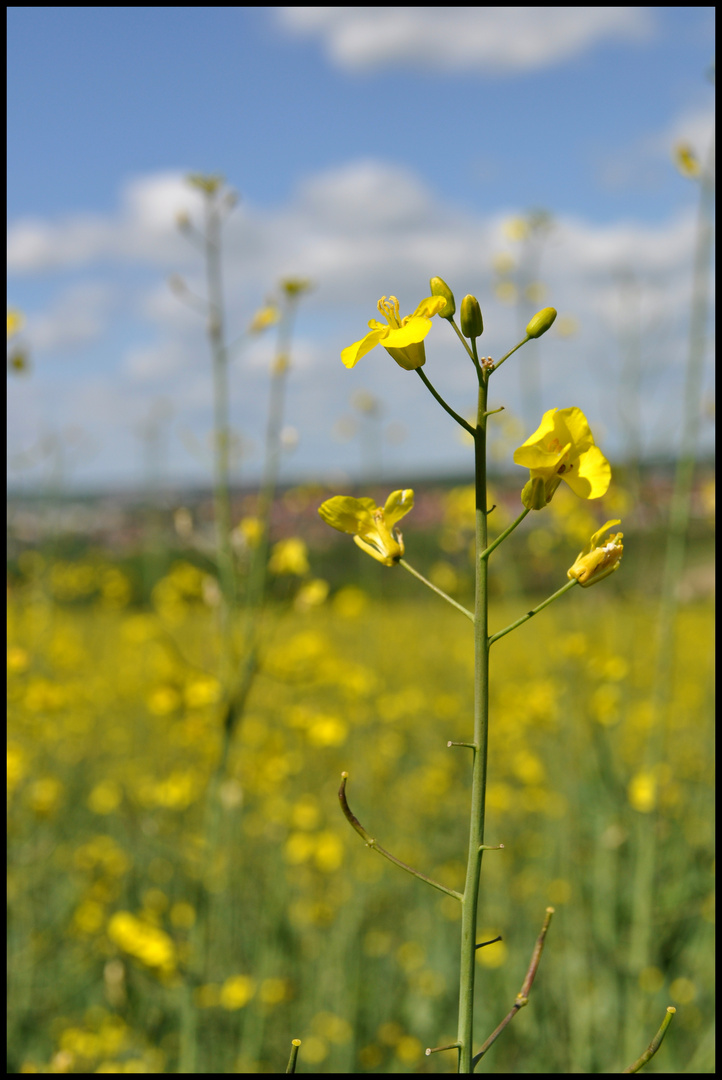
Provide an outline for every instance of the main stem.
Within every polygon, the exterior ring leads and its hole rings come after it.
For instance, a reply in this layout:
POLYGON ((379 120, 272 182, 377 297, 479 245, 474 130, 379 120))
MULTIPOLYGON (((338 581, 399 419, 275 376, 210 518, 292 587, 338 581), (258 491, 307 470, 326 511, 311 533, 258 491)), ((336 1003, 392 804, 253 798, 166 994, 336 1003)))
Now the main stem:
POLYGON ((477 422, 475 433, 475 485, 476 493, 475 516, 476 541, 475 642, 474 747, 468 860, 462 907, 458 1042, 459 1046, 459 1073, 471 1073, 473 1052, 473 1018, 477 913, 484 827, 487 762, 489 665, 487 584, 488 560, 480 557, 487 549, 486 430, 487 375, 483 375, 479 388, 477 422))

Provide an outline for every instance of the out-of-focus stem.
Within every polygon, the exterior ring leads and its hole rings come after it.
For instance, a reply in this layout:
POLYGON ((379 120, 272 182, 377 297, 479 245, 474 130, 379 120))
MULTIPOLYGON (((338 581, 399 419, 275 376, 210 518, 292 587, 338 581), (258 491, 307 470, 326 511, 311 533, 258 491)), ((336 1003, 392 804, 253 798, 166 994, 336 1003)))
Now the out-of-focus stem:
MULTIPOLYGON (((701 175, 694 262, 688 351, 684 393, 681 442, 671 500, 666 552, 658 619, 651 722, 641 767, 648 772, 658 763, 663 752, 667 715, 673 692, 674 668, 674 634, 678 605, 678 585, 684 564, 696 455, 708 317, 713 228, 714 164, 714 136, 701 175)), ((642 1018, 637 987, 638 974, 650 961, 657 833, 655 813, 638 816, 635 832, 636 860, 632 889, 633 905, 629 952, 630 1006, 626 1011, 627 1020, 624 1043, 625 1056, 631 1057, 642 1018)))
POLYGON ((208 332, 213 364, 214 422, 214 500, 217 560, 222 597, 222 623, 221 627, 224 682, 232 671, 232 620, 236 602, 236 582, 231 544, 230 469, 230 441, 228 359, 224 336, 224 310, 221 257, 221 215, 215 193, 205 193, 205 258, 207 285, 208 319, 208 332))
POLYGON ((247 599, 249 621, 246 634, 249 644, 255 637, 259 611, 262 606, 266 588, 270 522, 279 473, 281 452, 281 435, 283 423, 287 377, 290 360, 289 351, 298 300, 295 296, 286 296, 279 328, 277 352, 271 374, 269 409, 266 434, 263 476, 260 489, 257 514, 260 524, 260 535, 255 549, 250 572, 247 599))

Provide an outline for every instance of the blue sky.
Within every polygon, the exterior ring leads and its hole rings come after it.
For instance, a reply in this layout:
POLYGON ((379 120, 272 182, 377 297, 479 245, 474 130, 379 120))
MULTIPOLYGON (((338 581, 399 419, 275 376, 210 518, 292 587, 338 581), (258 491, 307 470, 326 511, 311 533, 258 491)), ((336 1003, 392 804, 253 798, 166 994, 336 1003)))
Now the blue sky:
MULTIPOLYGON (((543 300, 560 310, 559 326, 541 344, 539 409, 580 405, 609 456, 626 452, 630 408, 620 395, 629 342, 642 332, 640 426, 645 451, 668 450, 683 375, 697 187, 673 168, 671 148, 683 139, 704 156, 712 128, 713 8, 175 8, 9 8, 8 154, 9 304, 23 309, 33 369, 9 385, 9 441, 12 481, 31 482, 47 468, 41 448, 50 435, 68 443, 68 482, 79 485, 137 484, 142 479, 142 424, 162 416, 165 474, 177 481, 203 481, 208 463, 189 446, 206 444, 212 395, 201 321, 171 294, 166 279, 176 271, 201 291, 202 265, 174 224, 179 209, 197 213, 197 199, 183 180, 188 171, 222 173, 242 198, 228 224, 226 286, 230 337, 240 332, 283 274, 307 275, 316 283, 298 322, 286 418, 298 439, 284 466, 287 477, 357 477, 362 458, 353 394, 362 388, 376 395, 383 409, 377 457, 389 475, 463 469, 469 452, 416 377, 376 349, 350 373, 340 364, 339 350, 362 336, 379 296, 394 293, 409 312, 427 292, 431 274, 445 276, 458 294, 477 293, 486 319, 481 351, 497 356, 515 343, 520 314, 500 286, 499 256, 515 261, 505 277, 514 282, 538 257, 543 300), (550 212, 554 225, 539 246, 509 239, 508 222, 536 207, 550 212)), ((259 473, 271 337, 246 349, 233 363, 233 423, 249 448, 241 469, 247 479, 259 473)), ((442 323, 428 336, 426 372, 462 413, 474 399, 474 373, 442 323)), ((497 375, 491 396, 528 429, 520 381, 524 369, 509 362, 497 375)), ((709 448, 713 432, 702 424, 701 445, 709 448)), ((710 358, 704 392, 712 393, 710 358)))

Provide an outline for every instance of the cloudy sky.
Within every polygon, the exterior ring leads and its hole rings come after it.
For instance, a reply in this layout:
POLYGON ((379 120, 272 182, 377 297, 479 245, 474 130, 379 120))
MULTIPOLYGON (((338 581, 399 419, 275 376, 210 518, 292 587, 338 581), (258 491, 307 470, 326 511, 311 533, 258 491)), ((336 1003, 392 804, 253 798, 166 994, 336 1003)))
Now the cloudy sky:
MULTIPOLYGON (((340 363, 340 349, 363 337, 379 296, 395 294, 406 314, 427 294, 430 275, 445 277, 458 297, 472 291, 481 302, 486 328, 479 349, 496 358, 515 344, 527 315, 548 303, 559 309, 558 323, 526 360, 522 349, 493 378, 490 399, 528 435, 547 408, 579 405, 609 458, 622 457, 637 440, 646 454, 675 452, 686 355, 698 185, 675 170, 671 151, 682 140, 706 157, 712 128, 713 9, 708 7, 542 8, 9 8, 8 303, 26 314, 21 342, 31 352, 32 370, 9 380, 9 446, 12 483, 32 483, 51 468, 50 446, 62 445, 66 482, 97 487, 140 484, 149 465, 149 431, 158 433, 155 467, 174 483, 206 480, 212 393, 203 319, 170 291, 168 277, 180 273, 193 291, 204 292, 200 252, 176 228, 179 210, 200 221, 199 196, 185 183, 188 172, 221 173, 240 198, 225 228, 225 287, 230 339, 243 335, 253 314, 285 274, 311 278, 315 289, 302 303, 294 340, 286 420, 294 433, 284 465, 286 479, 356 477, 370 463, 396 478, 468 468, 468 448, 418 378, 376 348, 350 372, 340 363), (370 420, 356 408, 361 389, 378 399, 378 419, 370 420), (524 235, 518 224, 542 211, 545 224, 524 235)), ((260 471, 273 332, 240 348, 232 363, 232 421, 246 448, 239 470, 249 480, 260 471)), ((426 374, 459 412, 473 408, 475 375, 447 324, 437 319, 427 340, 426 374)), ((700 446, 712 447, 711 422, 700 423, 700 446)), ((712 394, 713 363, 709 355, 704 394, 712 394)))

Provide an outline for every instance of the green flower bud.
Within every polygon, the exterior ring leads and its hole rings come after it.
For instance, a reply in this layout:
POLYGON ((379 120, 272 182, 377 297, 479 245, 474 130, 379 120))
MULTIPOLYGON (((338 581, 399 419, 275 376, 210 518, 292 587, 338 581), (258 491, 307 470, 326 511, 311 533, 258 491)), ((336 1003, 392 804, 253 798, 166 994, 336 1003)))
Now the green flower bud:
POLYGON ((479 303, 475 296, 470 295, 466 295, 462 301, 461 306, 461 315, 460 320, 462 333, 467 337, 475 339, 483 333, 483 321, 479 303))
POLYGON ((439 277, 431 277, 430 282, 431 296, 442 296, 446 301, 446 307, 438 313, 441 317, 450 320, 454 317, 456 309, 454 296, 448 285, 439 277))
POLYGON ((530 510, 542 510, 547 504, 547 495, 543 477, 536 476, 528 481, 522 490, 521 495, 521 500, 524 506, 530 510))
POLYGON ((552 307, 548 307, 541 310, 535 314, 526 327, 526 333, 529 338, 539 338, 551 327, 557 316, 557 311, 552 307))

